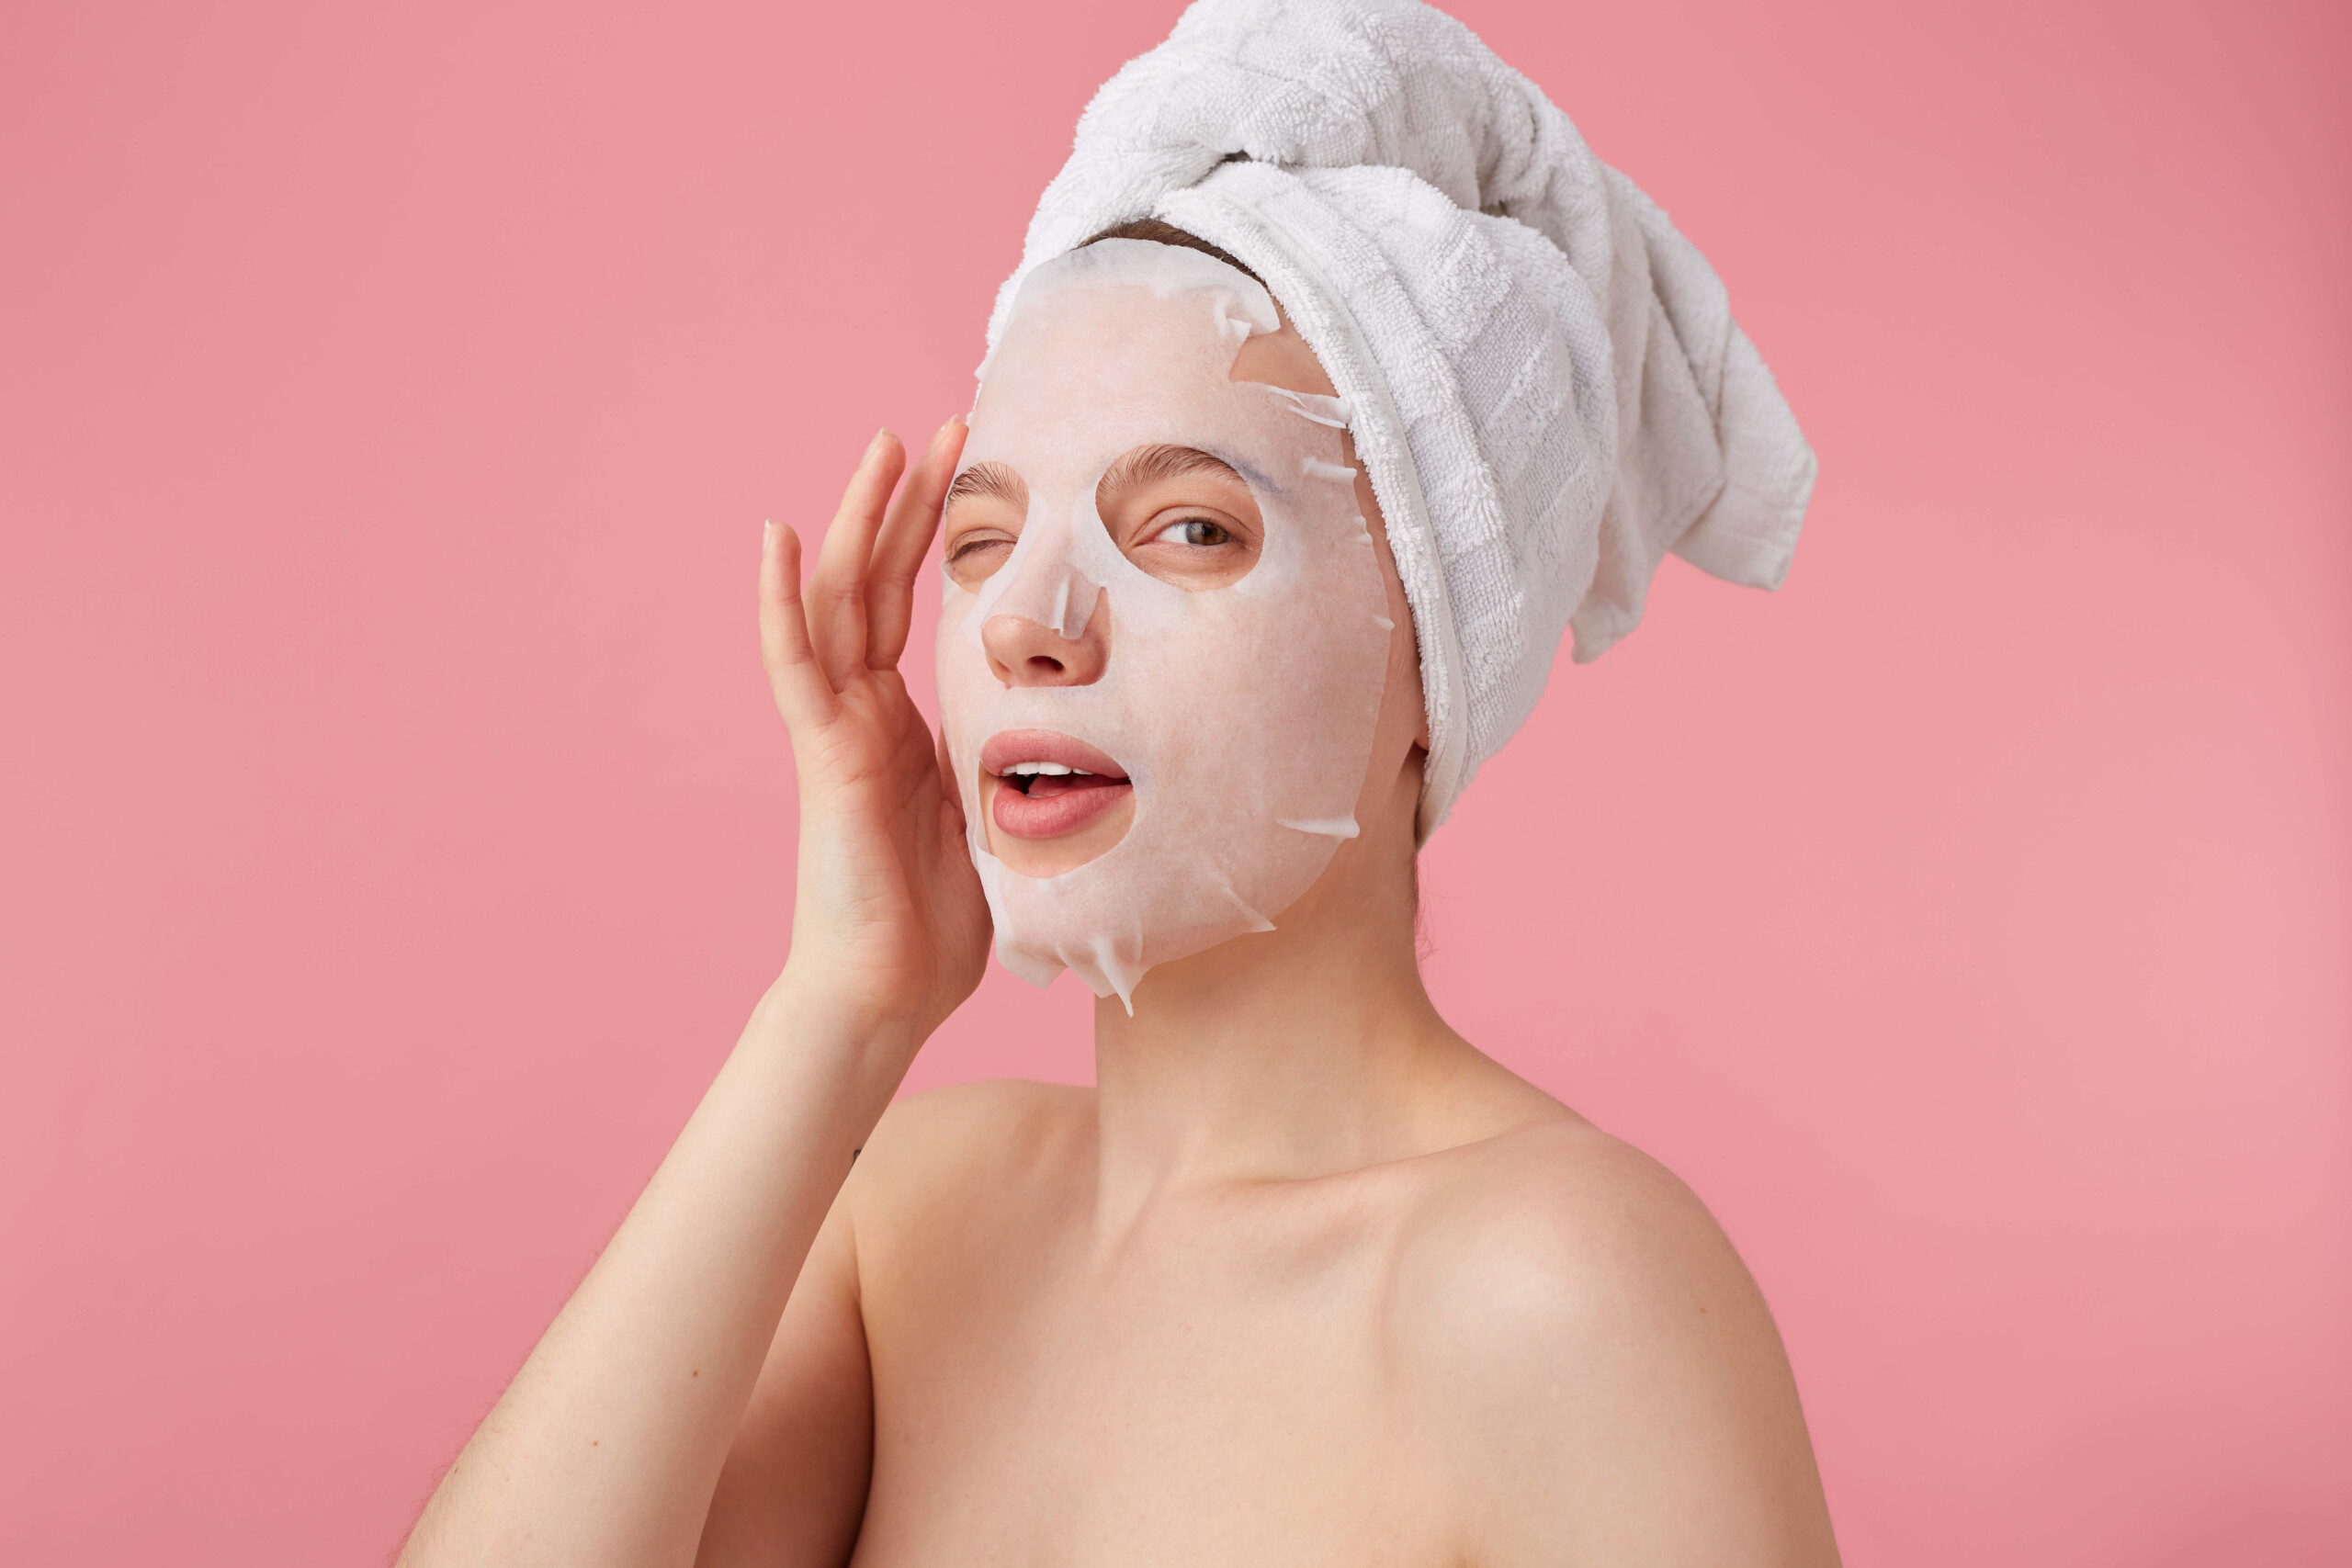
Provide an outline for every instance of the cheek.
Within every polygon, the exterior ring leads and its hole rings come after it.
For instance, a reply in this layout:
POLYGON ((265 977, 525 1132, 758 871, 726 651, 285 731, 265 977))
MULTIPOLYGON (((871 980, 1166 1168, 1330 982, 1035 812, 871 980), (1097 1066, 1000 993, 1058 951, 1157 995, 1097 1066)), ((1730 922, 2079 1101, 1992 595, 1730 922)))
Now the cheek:
POLYGON ((973 626, 974 595, 950 584, 944 596, 934 645, 933 671, 943 737, 952 742, 964 733, 980 691, 976 680, 989 675, 984 652, 973 626))
POLYGON ((1387 574, 1388 614, 1395 628, 1391 631, 1381 725, 1384 745, 1393 734, 1403 737, 1402 744, 1428 748, 1428 729, 1418 647, 1410 608, 1393 570, 1387 574))
POLYGON ((1356 468, 1354 485, 1358 508, 1374 544, 1386 604, 1386 615, 1392 621, 1378 745, 1382 753, 1408 745, 1428 746, 1427 725, 1414 621, 1388 542, 1385 521, 1367 470, 1359 462, 1351 436, 1343 436, 1344 461, 1356 468))

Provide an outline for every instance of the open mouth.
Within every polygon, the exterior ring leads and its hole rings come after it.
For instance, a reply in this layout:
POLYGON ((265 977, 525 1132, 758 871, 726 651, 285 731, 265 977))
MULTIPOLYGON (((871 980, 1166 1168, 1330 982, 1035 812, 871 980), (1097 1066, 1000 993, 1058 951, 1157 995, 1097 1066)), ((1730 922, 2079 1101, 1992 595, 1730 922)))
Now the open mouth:
POLYGON ((1032 840, 1060 838, 1094 823, 1132 796, 1132 785, 1116 762, 1094 748, 1052 730, 1035 729, 1001 732, 984 744, 980 759, 986 806, 994 827, 1011 837, 1032 840))

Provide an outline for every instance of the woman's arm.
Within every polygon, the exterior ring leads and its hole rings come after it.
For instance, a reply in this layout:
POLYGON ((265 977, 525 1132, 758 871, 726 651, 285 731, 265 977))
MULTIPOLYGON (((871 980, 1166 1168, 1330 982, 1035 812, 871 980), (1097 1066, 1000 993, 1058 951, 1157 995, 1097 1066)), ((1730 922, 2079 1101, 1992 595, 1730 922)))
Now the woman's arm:
MULTIPOLYGON (((989 928, 954 792, 942 785, 935 741, 895 670, 910 627, 912 590, 962 444, 961 423, 950 422, 890 504, 904 457, 895 438, 878 434, 852 482, 805 593, 796 593, 799 545, 790 530, 771 527, 763 545, 760 591, 763 650, 801 779, 798 873, 791 953, 718 1076, 617 1233, 440 1484, 401 1555, 403 1568, 479 1563, 691 1563, 715 1486, 806 1260, 808 1333, 785 1339, 856 1364, 810 1369, 811 1415, 856 1439, 864 1345, 826 1328, 825 1313, 855 1308, 842 1239, 809 1254, 849 1168, 925 1037, 978 984, 989 928)), ((808 1508, 835 1516, 792 1533, 814 1541, 853 1529, 863 1495, 847 1495, 842 1466, 808 1476, 808 1508)))

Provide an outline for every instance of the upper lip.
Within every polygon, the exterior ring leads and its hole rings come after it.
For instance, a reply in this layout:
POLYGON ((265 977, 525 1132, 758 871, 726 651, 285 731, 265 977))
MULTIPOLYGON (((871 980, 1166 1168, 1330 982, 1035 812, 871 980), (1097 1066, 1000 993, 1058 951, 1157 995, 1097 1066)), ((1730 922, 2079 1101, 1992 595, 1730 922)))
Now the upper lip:
POLYGON ((1017 764, 1026 762, 1046 762, 1121 782, 1127 776, 1115 761, 1099 750, 1061 733, 1045 729, 1023 729, 1001 732, 983 744, 979 762, 986 773, 1000 776, 1017 764))

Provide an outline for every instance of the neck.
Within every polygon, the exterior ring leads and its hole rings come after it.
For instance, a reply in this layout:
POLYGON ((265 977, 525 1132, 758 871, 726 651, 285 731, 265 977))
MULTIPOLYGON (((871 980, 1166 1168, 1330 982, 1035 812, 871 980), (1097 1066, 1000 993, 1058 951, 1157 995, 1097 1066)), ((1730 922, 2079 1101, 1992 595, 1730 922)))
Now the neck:
POLYGON ((1416 963, 1411 851, 1374 864, 1363 840, 1343 848, 1321 880, 1267 933, 1237 938, 1198 956, 1153 969, 1136 989, 1132 1018, 1114 997, 1097 1003, 1095 1033, 1100 1129, 1101 1213, 1115 1225, 1173 1190, 1225 1181, 1298 1179, 1351 1169, 1419 1152, 1440 1140, 1446 1088, 1480 1057, 1442 1022, 1422 986, 1416 963))

